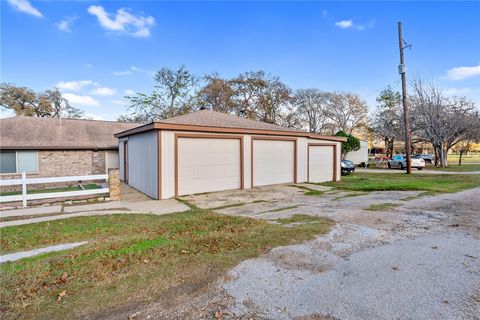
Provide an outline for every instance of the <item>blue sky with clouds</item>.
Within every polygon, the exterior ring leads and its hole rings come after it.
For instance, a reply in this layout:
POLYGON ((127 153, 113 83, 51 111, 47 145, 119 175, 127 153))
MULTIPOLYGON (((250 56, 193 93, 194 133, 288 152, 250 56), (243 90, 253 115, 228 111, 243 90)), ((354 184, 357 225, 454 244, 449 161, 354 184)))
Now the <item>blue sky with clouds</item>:
POLYGON ((59 87, 72 104, 84 110, 89 116, 99 119, 114 119, 126 110, 127 103, 124 96, 134 91, 149 92, 153 86, 152 72, 164 66, 173 67, 184 64, 196 75, 217 72, 226 77, 231 77, 245 71, 262 69, 278 76, 293 89, 315 87, 325 90, 354 92, 363 96, 373 108, 378 90, 390 84, 399 90, 397 21, 403 21, 405 40, 413 44, 412 51, 406 51, 407 77, 418 76, 435 81, 449 94, 468 95, 480 106, 480 2, 359 2, 176 2, 140 1, 49 1, 1 0, 1 81, 42 90, 55 86, 59 87))

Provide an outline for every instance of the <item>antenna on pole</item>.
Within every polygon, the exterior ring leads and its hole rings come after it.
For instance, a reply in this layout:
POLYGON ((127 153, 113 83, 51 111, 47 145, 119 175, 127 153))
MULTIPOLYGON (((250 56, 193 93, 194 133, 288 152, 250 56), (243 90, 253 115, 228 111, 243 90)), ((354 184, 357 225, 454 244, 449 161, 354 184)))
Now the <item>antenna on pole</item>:
POLYGON ((398 21, 399 51, 400 49, 400 64, 398 67, 399 74, 401 75, 402 85, 402 98, 404 114, 405 138, 406 163, 407 169, 407 174, 411 174, 411 148, 410 125, 410 120, 407 100, 406 83, 406 68, 404 62, 404 49, 407 48, 411 49, 412 45, 407 43, 403 40, 402 27, 402 23, 398 21))

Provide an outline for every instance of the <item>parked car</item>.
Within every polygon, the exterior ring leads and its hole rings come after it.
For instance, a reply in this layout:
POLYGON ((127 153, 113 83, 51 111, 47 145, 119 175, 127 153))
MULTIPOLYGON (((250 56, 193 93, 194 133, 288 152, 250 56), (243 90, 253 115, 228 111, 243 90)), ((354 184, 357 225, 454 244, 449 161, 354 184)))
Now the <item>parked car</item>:
POLYGON ((347 175, 355 171, 355 165, 352 161, 348 160, 342 160, 341 163, 341 171, 342 175, 347 175))
POLYGON ((419 158, 423 159, 425 162, 430 164, 434 163, 434 157, 433 155, 425 154, 416 154, 411 157, 419 158))
MULTIPOLYGON (((388 168, 397 168, 402 170, 406 168, 407 167, 406 162, 406 156, 401 155, 397 155, 392 157, 392 159, 388 161, 388 168)), ((411 167, 413 168, 417 168, 418 170, 422 170, 425 166, 425 160, 419 157, 412 157, 411 160, 411 167)))

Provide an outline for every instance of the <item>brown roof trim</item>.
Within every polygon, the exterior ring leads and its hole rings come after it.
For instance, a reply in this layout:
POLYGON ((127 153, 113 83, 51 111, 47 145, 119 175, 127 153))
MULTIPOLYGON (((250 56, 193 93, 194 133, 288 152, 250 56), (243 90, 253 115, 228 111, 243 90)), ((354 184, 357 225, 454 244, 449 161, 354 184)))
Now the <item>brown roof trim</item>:
POLYGON ((117 133, 113 136, 119 138, 155 129, 164 130, 171 130, 186 131, 199 132, 222 133, 252 134, 284 136, 299 137, 306 137, 312 139, 316 139, 343 142, 347 141, 346 137, 330 136, 298 131, 285 131, 275 130, 253 129, 248 129, 225 127, 218 127, 194 125, 174 124, 155 122, 149 124, 138 127, 117 133))
POLYGON ((0 146, 0 150, 56 150, 54 151, 63 150, 118 150, 118 146, 104 147, 74 147, 76 148, 69 146, 57 146, 53 147, 49 146, 30 146, 26 147, 20 146, 0 146))

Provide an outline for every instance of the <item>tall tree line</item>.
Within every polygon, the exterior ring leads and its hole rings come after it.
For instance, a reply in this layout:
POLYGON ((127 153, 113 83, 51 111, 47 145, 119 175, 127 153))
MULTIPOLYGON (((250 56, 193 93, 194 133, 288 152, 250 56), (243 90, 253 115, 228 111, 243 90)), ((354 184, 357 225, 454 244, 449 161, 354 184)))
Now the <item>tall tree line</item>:
POLYGON ((184 65, 176 69, 163 68, 154 74, 155 84, 151 93, 140 93, 127 97, 130 101, 129 113, 120 117, 120 121, 146 122, 164 119, 196 111, 202 107, 251 119, 298 129, 304 129, 314 133, 333 134, 339 131, 349 133, 365 124, 367 113, 367 103, 356 94, 335 92, 325 92, 318 89, 305 89, 294 91, 281 81, 279 77, 262 71, 253 71, 242 73, 232 78, 224 78, 215 73, 200 77, 193 75, 184 65))

